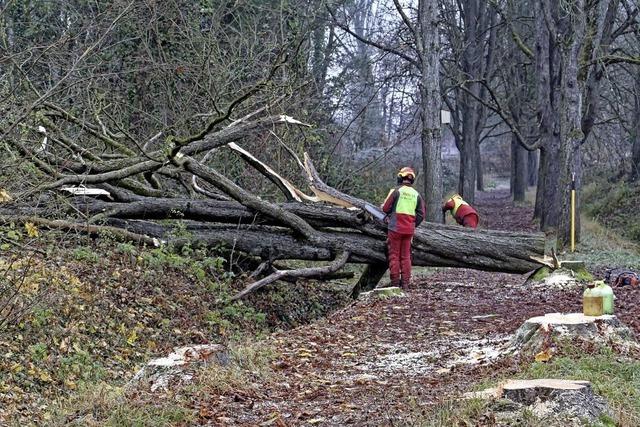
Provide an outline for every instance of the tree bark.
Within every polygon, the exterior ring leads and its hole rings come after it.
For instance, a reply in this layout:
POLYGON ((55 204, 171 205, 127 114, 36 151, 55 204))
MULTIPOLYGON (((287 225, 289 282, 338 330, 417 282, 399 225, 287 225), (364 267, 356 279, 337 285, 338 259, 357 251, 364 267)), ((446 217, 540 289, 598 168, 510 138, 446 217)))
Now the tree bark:
POLYGON ((632 128, 631 141, 632 139, 631 156, 631 169, 629 177, 629 181, 636 181, 640 176, 640 72, 635 79, 634 108, 634 116, 633 114, 634 122, 632 128))
POLYGON ((539 150, 534 151, 529 151, 527 158, 527 178, 528 186, 532 187, 537 185, 538 181, 538 166, 539 150))
POLYGON ((540 148, 539 153, 538 169, 537 173, 538 177, 536 189, 536 194, 534 210, 533 219, 541 220, 542 216, 542 211, 544 207, 544 199, 543 201, 544 188, 546 184, 545 175, 544 176, 546 163, 545 158, 546 155, 544 149, 540 148))
MULTIPOLYGON (((569 243, 571 239, 571 222, 570 209, 572 186, 572 181, 575 185, 576 190, 580 188, 582 167, 581 162, 580 147, 585 138, 582 129, 582 91, 578 81, 580 52, 584 41, 586 21, 584 0, 574 0, 571 4, 572 17, 562 20, 563 38, 562 46, 567 50, 562 54, 563 66, 563 72, 561 112, 561 127, 560 164, 559 191, 561 199, 557 241, 559 250, 569 243)), ((580 238, 579 191, 576 191, 575 242, 579 242, 580 238)))
POLYGON ((513 175, 512 180, 513 185, 512 189, 513 201, 522 202, 525 200, 525 194, 527 186, 527 163, 526 159, 527 155, 527 151, 520 145, 515 136, 512 136, 511 144, 512 148, 511 152, 512 156, 512 171, 513 175))
POLYGON ((420 72, 421 122, 422 126, 421 139, 423 162, 424 188, 423 192, 426 204, 426 221, 442 222, 440 206, 442 202, 443 186, 441 151, 441 131, 440 114, 441 104, 439 71, 440 55, 440 43, 438 35, 438 0, 420 0, 418 5, 419 23, 419 33, 417 38, 418 52, 420 56, 420 72))
POLYGON ((476 167, 477 191, 485 191, 484 184, 484 169, 482 161, 482 156, 480 144, 478 144, 477 148, 476 163, 476 167))
POLYGON ((537 112, 541 142, 541 164, 539 178, 544 178, 543 185, 538 185, 536 212, 539 216, 541 230, 548 231, 557 227, 560 208, 560 200, 558 191, 559 173, 558 159, 560 146, 560 133, 557 115, 560 107, 559 95, 560 91, 561 66, 556 40, 555 28, 548 28, 553 22, 548 22, 556 14, 549 0, 535 1, 535 56, 537 112))

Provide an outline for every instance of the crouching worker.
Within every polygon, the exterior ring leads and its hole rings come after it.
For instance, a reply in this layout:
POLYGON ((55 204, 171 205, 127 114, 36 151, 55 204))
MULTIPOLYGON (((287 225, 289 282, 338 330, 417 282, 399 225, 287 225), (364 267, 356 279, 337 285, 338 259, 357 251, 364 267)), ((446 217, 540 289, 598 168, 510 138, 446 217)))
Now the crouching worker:
POLYGON ((444 218, 445 213, 450 210, 452 215, 458 224, 475 229, 477 228, 479 220, 478 212, 466 202, 462 198, 459 194, 455 194, 443 205, 442 209, 444 218))
POLYGON ((391 285, 407 288, 411 279, 411 244, 415 229, 423 220, 425 216, 425 205, 421 196, 412 186, 415 179, 415 172, 409 166, 401 169, 397 176, 398 188, 391 189, 381 209, 387 214, 386 218, 388 233, 388 255, 391 285))

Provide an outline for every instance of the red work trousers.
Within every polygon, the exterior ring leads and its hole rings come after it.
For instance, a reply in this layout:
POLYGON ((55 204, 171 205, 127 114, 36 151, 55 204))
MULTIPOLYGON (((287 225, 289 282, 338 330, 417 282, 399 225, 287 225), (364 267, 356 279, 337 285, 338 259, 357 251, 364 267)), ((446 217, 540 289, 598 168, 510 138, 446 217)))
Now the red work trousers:
POLYGON ((411 277, 411 243, 413 236, 412 234, 400 234, 389 230, 387 240, 389 265, 391 285, 396 286, 408 287, 411 277))
POLYGON ((474 214, 468 214, 463 217, 463 224, 462 224, 464 227, 477 228, 478 224, 478 215, 474 214))

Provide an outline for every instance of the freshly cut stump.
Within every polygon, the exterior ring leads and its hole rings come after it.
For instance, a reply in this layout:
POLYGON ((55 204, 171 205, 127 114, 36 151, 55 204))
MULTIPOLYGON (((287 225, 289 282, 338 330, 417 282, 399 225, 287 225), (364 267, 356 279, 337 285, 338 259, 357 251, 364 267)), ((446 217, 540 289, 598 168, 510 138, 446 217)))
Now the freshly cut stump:
POLYGON ((538 400, 544 401, 551 400, 558 395, 568 391, 575 392, 587 395, 592 395, 591 386, 590 381, 574 380, 546 379, 538 379, 534 380, 511 380, 502 386, 502 397, 506 398, 518 403, 528 406, 533 404, 538 400))
POLYGON ((574 425, 582 425, 583 421, 589 423, 597 421, 601 415, 610 413, 606 400, 592 391, 590 382, 586 381, 551 379, 538 379, 534 380, 511 380, 502 386, 502 397, 528 408, 531 413, 537 417, 546 421, 551 425, 567 426, 574 425))
POLYGON ((607 404, 606 400, 592 391, 591 383, 587 381, 575 380, 547 379, 537 379, 533 380, 510 380, 498 387, 487 389, 483 391, 465 394, 464 398, 486 399, 491 400, 489 407, 494 414, 499 425, 520 425, 524 414, 529 413, 541 420, 549 427, 558 427, 581 426, 585 423, 593 423, 598 421, 603 414, 611 415, 611 411, 607 404))
POLYGON ((631 330, 621 322, 615 315, 591 316, 586 316, 581 313, 553 313, 533 318, 526 321, 516 332, 510 344, 511 351, 516 354, 520 354, 526 357, 531 357, 554 348, 563 342, 588 342, 612 347, 617 350, 623 352, 640 348, 631 330))
POLYGON ((371 291, 361 293, 359 298, 363 301, 367 301, 376 298, 382 299, 396 297, 404 297, 405 295, 404 291, 399 287, 385 287, 381 288, 375 288, 371 291))
POLYGON ((168 391, 173 383, 189 383, 193 377, 193 372, 197 366, 207 363, 217 363, 224 366, 228 361, 228 354, 226 348, 221 345, 215 344, 201 344, 176 348, 168 356, 151 360, 141 369, 136 374, 127 385, 126 390, 134 390, 147 389, 152 392, 160 391, 164 392, 168 391))

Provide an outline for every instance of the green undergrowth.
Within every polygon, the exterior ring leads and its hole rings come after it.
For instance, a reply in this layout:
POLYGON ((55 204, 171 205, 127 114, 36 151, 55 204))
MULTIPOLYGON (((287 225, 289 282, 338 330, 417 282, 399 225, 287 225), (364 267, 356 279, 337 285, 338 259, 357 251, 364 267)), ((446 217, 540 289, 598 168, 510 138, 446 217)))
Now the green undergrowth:
POLYGON ((621 267, 640 269, 640 246, 624 237, 614 230, 608 229, 596 221, 587 218, 583 216, 581 220, 581 240, 576 249, 575 253, 567 253, 562 255, 562 259, 574 259, 584 261, 588 268, 596 266, 621 267))
POLYGON ((640 243, 640 222, 638 216, 638 206, 640 206, 640 183, 633 184, 622 182, 612 183, 600 178, 585 186, 582 196, 583 209, 587 216, 629 240, 640 243))
MULTIPOLYGON (((516 372, 497 380, 486 381, 473 388, 477 391, 496 386, 508 379, 535 379, 548 378, 586 380, 591 382, 594 392, 604 397, 612 410, 612 418, 604 414, 596 425, 601 426, 612 426, 631 427, 640 425, 640 361, 635 357, 623 357, 606 348, 587 350, 583 348, 569 348, 546 362, 536 362, 521 365, 516 372)), ((500 410, 501 400, 495 401, 480 399, 458 399, 442 402, 414 417, 413 425, 424 426, 460 426, 495 425, 495 412, 500 410)), ((538 426, 543 427, 549 424, 539 419, 525 409, 519 415, 512 425, 525 426, 538 426)), ((500 378, 501 374, 497 372, 496 377, 500 378)))
MULTIPOLYGON (((225 343, 245 337, 258 337, 274 329, 296 326, 335 309, 343 297, 329 287, 309 283, 279 284, 260 291, 246 300, 226 304, 227 298, 247 285, 247 279, 239 273, 231 273, 224 260, 216 252, 186 247, 179 252, 166 248, 147 248, 115 241, 106 236, 96 240, 83 237, 31 231, 14 226, 0 229, 0 236, 8 236, 9 240, 0 250, 0 419, 0 425, 10 420, 17 425, 40 425, 43 415, 53 402, 99 384, 122 385, 149 359, 164 356, 177 346, 210 342, 225 343)), ((161 410, 169 419, 180 414, 166 414, 161 410)))

